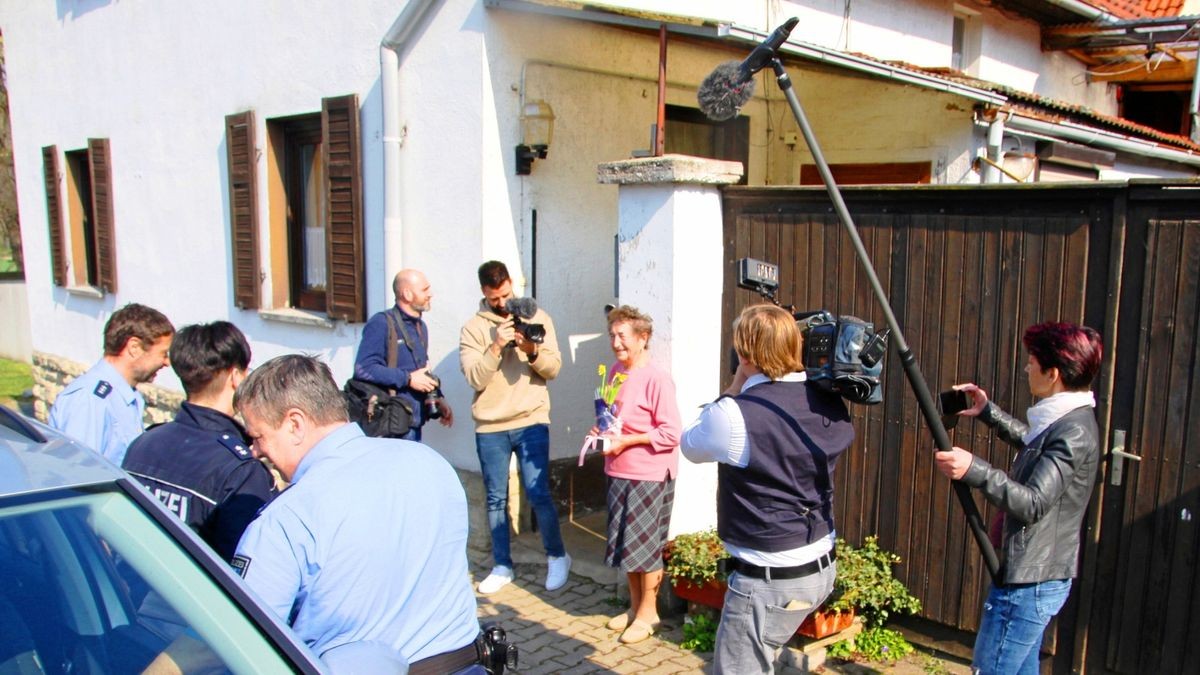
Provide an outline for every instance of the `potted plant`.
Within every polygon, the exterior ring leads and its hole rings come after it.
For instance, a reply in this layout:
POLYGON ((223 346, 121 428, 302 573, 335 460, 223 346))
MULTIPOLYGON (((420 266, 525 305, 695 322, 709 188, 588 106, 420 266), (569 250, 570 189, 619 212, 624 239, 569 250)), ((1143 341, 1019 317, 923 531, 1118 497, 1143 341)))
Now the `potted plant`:
POLYGON ((831 597, 802 624, 799 632, 805 636, 819 638, 847 628, 855 615, 861 616, 868 630, 880 630, 891 615, 898 613, 914 613, 920 610, 920 601, 910 594, 903 582, 893 576, 892 567, 901 561, 898 556, 879 547, 877 536, 865 537, 862 547, 855 549, 839 538, 837 542, 837 575, 831 597))
POLYGON ((729 557, 718 537, 715 529, 699 532, 678 535, 668 543, 664 553, 666 575, 670 578, 674 592, 678 597, 716 609, 722 608, 726 586, 724 573, 720 567, 720 561, 729 557))

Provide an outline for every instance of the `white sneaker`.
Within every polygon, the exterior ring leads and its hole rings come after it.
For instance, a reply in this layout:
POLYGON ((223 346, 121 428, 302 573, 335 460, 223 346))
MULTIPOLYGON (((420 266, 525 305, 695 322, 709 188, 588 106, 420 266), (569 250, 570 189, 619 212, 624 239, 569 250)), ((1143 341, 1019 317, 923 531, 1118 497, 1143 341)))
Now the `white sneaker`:
POLYGON ((478 592, 485 595, 496 592, 513 581, 513 571, 510 567, 497 565, 492 569, 490 573, 484 580, 479 583, 477 588, 478 592))
POLYGON ((546 590, 551 591, 557 590, 566 584, 572 560, 569 554, 565 554, 561 557, 548 556, 548 569, 545 584, 546 590))

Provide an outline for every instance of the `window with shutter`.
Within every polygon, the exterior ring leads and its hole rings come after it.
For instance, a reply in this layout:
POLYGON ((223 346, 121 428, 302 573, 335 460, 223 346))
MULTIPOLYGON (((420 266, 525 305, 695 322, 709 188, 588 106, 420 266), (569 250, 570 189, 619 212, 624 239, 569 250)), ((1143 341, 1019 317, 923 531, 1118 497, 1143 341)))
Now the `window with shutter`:
POLYGON ((258 248, 258 218, 256 176, 255 122, 253 110, 227 116, 225 120, 228 170, 230 217, 234 299, 236 306, 245 309, 257 309, 260 305, 260 270, 258 248))
POLYGON ((270 272, 272 283, 272 305, 326 313, 329 318, 361 323, 366 319, 362 211, 362 180, 357 96, 352 95, 322 100, 322 112, 267 120, 267 191, 269 203, 270 272))
POLYGON ((357 95, 323 99, 322 109, 322 144, 325 167, 327 226, 326 233, 328 265, 328 281, 327 302, 329 316, 353 322, 365 321, 365 289, 362 220, 362 185, 357 95))
POLYGON ((47 218, 49 233, 51 267, 53 283, 57 286, 67 286, 67 268, 62 221, 62 199, 60 187, 57 147, 52 145, 43 148, 43 166, 47 208, 47 218))
POLYGON ((116 255, 110 145, 108 139, 88 139, 88 155, 91 184, 92 211, 94 215, 94 243, 96 256, 97 286, 108 293, 115 293, 117 288, 116 255))

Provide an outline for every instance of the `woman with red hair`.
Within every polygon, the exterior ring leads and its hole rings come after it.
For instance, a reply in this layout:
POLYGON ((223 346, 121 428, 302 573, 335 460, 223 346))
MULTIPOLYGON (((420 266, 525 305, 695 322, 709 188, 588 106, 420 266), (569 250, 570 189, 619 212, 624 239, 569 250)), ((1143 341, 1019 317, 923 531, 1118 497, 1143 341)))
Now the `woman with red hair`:
POLYGON ((1093 489, 1099 458, 1099 434, 1094 413, 1095 399, 1090 389, 1100 367, 1103 347, 1099 335, 1094 329, 1069 323, 1048 322, 1028 327, 1022 339, 1028 353, 1026 372, 1030 391, 1039 401, 1027 410, 1027 425, 991 404, 985 391, 973 383, 955 385, 955 389, 966 392, 974 405, 959 414, 978 418, 1019 451, 1008 474, 962 448, 936 453, 937 468, 953 480, 961 480, 975 489, 1000 510, 991 531, 1001 562, 1000 572, 986 599, 974 649, 973 668, 984 675, 1038 674, 1040 645, 1045 627, 1066 602, 1077 567, 1081 523, 1093 489))

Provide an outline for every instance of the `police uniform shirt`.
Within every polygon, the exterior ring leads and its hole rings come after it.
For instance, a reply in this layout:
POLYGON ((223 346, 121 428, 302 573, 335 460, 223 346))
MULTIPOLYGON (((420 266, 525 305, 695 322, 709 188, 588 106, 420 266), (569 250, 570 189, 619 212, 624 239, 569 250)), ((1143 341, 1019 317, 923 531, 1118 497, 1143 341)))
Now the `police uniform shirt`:
POLYGON ((410 441, 366 437, 356 424, 347 424, 330 433, 308 452, 296 469, 291 486, 265 508, 244 534, 233 563, 250 587, 318 654, 354 641, 378 641, 394 649, 409 663, 471 645, 479 631, 475 597, 470 584, 466 552, 468 516, 466 496, 455 472, 446 460, 428 446, 410 441))
POLYGON ((83 443, 117 465, 121 464, 128 446, 143 431, 144 397, 125 380, 108 361, 102 358, 92 368, 69 383, 58 395, 52 407, 49 418, 50 426, 83 443))
POLYGON ((149 429, 131 444, 123 462, 123 468, 137 478, 173 512, 192 528, 225 560, 231 560, 242 533, 261 508, 275 496, 274 481, 266 467, 253 457, 245 430, 237 421, 217 410, 184 402, 175 420, 149 429))

